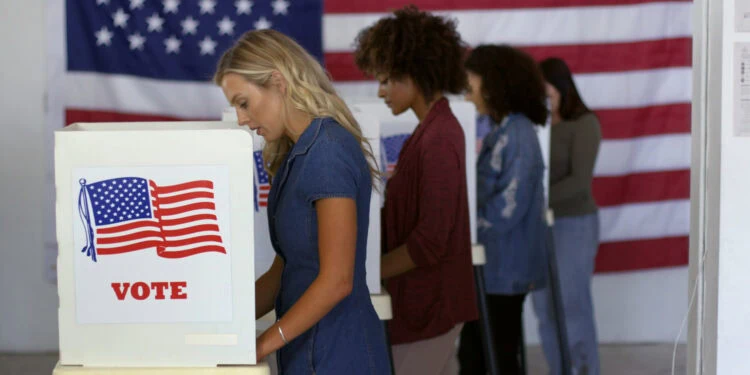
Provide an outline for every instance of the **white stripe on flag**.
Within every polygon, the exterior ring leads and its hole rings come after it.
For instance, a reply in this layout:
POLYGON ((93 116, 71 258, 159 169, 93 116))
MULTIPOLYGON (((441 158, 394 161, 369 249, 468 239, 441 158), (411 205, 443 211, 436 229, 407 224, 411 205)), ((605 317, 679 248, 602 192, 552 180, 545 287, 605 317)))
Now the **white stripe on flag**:
POLYGON ((671 134, 627 139, 602 141, 594 172, 595 176, 618 176, 633 173, 689 169, 691 165, 691 134, 671 134))
MULTIPOLYGON (((691 68, 665 68, 637 71, 609 73, 579 74, 575 76, 576 82, 586 103, 593 109, 629 108, 665 104, 682 103, 691 102, 691 68)), ((337 92, 349 102, 352 98, 361 99, 373 99, 377 92, 377 83, 373 81, 356 81, 352 82, 339 82, 335 84, 337 92)))
POLYGON ((67 108, 109 111, 149 115, 157 115, 196 119, 219 119, 223 109, 229 106, 220 88, 210 82, 189 82, 158 80, 119 75, 82 72, 67 72, 65 82, 65 104, 67 108))
POLYGON ((579 89, 582 97, 588 106, 593 109, 631 108, 655 105, 690 102, 692 98, 692 69, 688 67, 676 67, 624 72, 576 74, 574 78, 579 89))
MULTIPOLYGON (((435 12, 458 20, 458 30, 464 40, 471 45, 485 44, 544 45, 607 43, 638 41, 691 36, 692 4, 687 2, 665 2, 615 6, 594 6, 580 7, 484 10, 435 12)), ((387 13, 369 13, 357 14, 349 13, 324 15, 323 22, 324 50, 328 52, 343 52, 352 51, 355 38, 362 29, 371 25, 387 13)))
POLYGON ((650 239, 688 235, 690 227, 690 200, 673 200, 659 202, 630 204, 603 208, 599 210, 601 229, 601 242, 608 242, 643 239, 650 239))
MULTIPOLYGON (((209 82, 181 82, 147 79, 128 76, 93 73, 69 72, 66 76, 66 107, 75 109, 113 111, 117 112, 171 116, 182 118, 201 118, 208 119, 217 118, 228 105, 219 87, 209 82)), ((579 74, 575 78, 584 99, 592 109, 617 108, 626 108, 674 103, 690 102, 691 80, 691 68, 664 68, 651 70, 611 73, 579 74), (603 87, 613 88, 609 90, 602 90, 603 87)), ((374 98, 377 91, 377 84, 373 81, 335 83, 338 93, 347 100, 355 98, 374 98)))

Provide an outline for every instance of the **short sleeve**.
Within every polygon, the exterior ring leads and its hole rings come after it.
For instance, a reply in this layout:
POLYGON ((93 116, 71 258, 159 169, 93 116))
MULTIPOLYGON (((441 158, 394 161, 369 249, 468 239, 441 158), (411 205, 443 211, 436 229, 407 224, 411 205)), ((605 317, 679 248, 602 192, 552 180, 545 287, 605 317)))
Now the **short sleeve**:
POLYGON ((338 139, 321 134, 316 142, 311 146, 305 158, 304 172, 302 174, 303 181, 300 181, 307 202, 311 203, 320 199, 329 198, 351 198, 356 200, 358 185, 362 181, 363 170, 358 165, 356 152, 360 149, 346 143, 347 139, 338 139))

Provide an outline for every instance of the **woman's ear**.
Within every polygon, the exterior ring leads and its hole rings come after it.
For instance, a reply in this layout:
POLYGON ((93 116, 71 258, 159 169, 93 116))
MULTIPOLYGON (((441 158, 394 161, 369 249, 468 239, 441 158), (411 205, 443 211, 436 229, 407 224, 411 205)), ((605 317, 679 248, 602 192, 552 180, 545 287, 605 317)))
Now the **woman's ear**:
POLYGON ((277 87, 279 91, 282 95, 286 95, 287 91, 287 82, 284 76, 278 71, 273 71, 271 77, 271 82, 273 86, 277 87))

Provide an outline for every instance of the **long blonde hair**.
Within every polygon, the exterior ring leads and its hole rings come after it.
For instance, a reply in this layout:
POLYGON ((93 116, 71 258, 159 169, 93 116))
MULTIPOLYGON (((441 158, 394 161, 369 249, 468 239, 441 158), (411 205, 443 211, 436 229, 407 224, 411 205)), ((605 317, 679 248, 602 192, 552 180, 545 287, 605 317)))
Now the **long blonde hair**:
MULTIPOLYGON (((247 32, 220 58, 214 78, 215 84, 220 85, 225 75, 231 72, 240 75, 250 82, 262 87, 270 86, 272 73, 277 70, 285 79, 287 83, 285 102, 314 118, 323 117, 332 117, 358 140, 367 160, 373 183, 379 181, 380 173, 369 142, 363 135, 360 127, 346 104, 336 93, 330 79, 318 62, 297 43, 278 31, 267 29, 247 32)), ((293 144, 289 136, 285 135, 281 139, 265 143, 263 157, 266 170, 274 176, 293 144)))

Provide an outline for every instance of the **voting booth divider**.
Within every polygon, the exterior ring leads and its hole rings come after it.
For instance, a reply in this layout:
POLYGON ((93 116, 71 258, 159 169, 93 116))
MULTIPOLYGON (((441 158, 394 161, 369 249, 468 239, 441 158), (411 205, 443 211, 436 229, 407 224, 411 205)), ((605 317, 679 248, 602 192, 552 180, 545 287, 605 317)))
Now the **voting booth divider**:
MULTIPOLYGON (((398 116, 393 115, 390 109, 380 100, 354 99, 347 102, 364 135, 368 140, 379 166, 386 177, 391 173, 395 167, 401 147, 419 123, 417 118, 410 110, 398 116)), ((381 243, 380 212, 383 201, 384 184, 379 191, 373 189, 371 200, 366 266, 367 282, 373 304, 381 320, 388 320, 392 317, 390 296, 381 290, 380 269, 381 243)), ((254 146, 254 167, 256 188, 255 223, 255 264, 256 278, 260 277, 271 265, 275 256, 268 232, 266 204, 270 187, 270 179, 263 169, 261 156, 263 144, 262 138, 256 136, 254 146)), ((472 242, 476 242, 475 156, 476 144, 476 113, 473 104, 463 101, 451 101, 451 107, 465 132, 467 175, 470 209, 472 242)), ((222 121, 236 123, 237 117, 234 108, 226 108, 222 114, 222 121)), ((264 328, 270 326, 276 318, 272 312, 258 321, 258 326, 264 328)), ((482 248, 474 251, 483 252, 482 248)))
POLYGON ((267 364, 256 365, 255 352, 256 339, 254 289, 253 172, 248 166, 253 154, 251 133, 234 124, 219 122, 173 122, 169 123, 118 123, 74 124, 55 132, 55 171, 57 224, 60 362, 53 372, 63 374, 90 372, 106 373, 120 369, 117 373, 205 373, 220 374, 217 369, 226 368, 226 373, 269 374, 267 364))
MULTIPOLYGON (((273 314, 255 322, 254 281, 268 270, 275 256, 269 237, 266 210, 271 181, 264 169, 261 153, 263 140, 237 125, 234 109, 228 108, 219 122, 116 123, 74 124, 55 133, 55 157, 59 286, 60 363, 54 372, 62 374, 94 368, 126 369, 137 367, 139 373, 148 373, 148 368, 164 370, 169 367, 181 374, 208 369, 232 369, 230 373, 265 374, 269 371, 267 364, 255 365, 255 336, 273 323, 273 314)), ((368 100, 347 101, 386 177, 394 171, 402 145, 420 122, 411 111, 395 117, 382 101, 368 100)), ((366 271, 373 304, 381 320, 391 319, 390 297, 380 287, 380 212, 383 201, 382 193, 374 189, 371 201, 366 271)), ((470 103, 453 99, 450 105, 465 134, 472 242, 476 244, 476 152, 478 148, 475 107, 470 103)), ((483 265, 484 249, 477 245, 472 249, 475 266, 483 265)), ((548 161, 548 131, 542 147, 548 161)))

